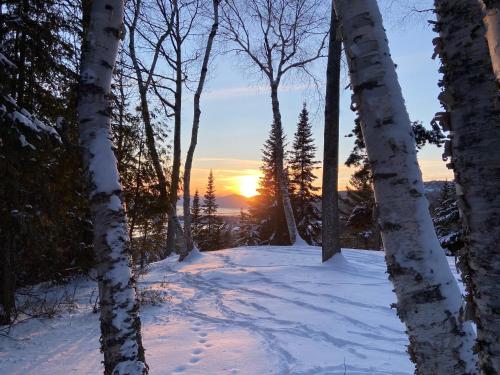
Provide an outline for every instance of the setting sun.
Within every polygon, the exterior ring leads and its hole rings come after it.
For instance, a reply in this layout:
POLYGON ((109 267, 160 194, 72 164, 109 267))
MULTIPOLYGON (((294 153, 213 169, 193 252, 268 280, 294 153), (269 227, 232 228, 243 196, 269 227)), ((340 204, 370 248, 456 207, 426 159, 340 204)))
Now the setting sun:
POLYGON ((255 175, 248 175, 246 176, 239 176, 238 179, 238 186, 240 194, 246 197, 252 197, 258 194, 257 190, 258 186, 259 176, 255 175))

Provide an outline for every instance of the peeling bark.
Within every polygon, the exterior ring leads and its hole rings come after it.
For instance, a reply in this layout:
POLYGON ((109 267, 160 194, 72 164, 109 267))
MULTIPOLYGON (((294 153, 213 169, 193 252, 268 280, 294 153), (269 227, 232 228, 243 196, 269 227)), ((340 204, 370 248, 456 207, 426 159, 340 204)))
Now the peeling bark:
POLYGON ((340 251, 339 224, 338 189, 339 139, 340 73, 341 51, 341 36, 337 34, 339 25, 333 2, 332 2, 331 21, 329 43, 326 86, 325 110, 324 146, 323 169, 322 200, 322 261, 324 262, 340 251))
POLYGON ((101 349, 104 354, 104 375, 147 374, 148 368, 146 364, 140 329, 139 310, 131 268, 130 243, 127 230, 126 218, 121 197, 122 193, 116 159, 113 153, 110 137, 110 105, 109 101, 113 68, 115 64, 120 39, 123 32, 123 0, 96 0, 92 4, 87 35, 82 50, 82 56, 79 91, 78 108, 80 127, 80 135, 84 164, 90 180, 90 206, 94 227, 94 248, 96 253, 99 293, 101 309, 101 349))
POLYGON ((480 3, 476 0, 435 0, 437 21, 435 29, 441 37, 435 40, 437 51, 441 58, 443 75, 441 85, 444 89, 439 98, 449 114, 447 125, 451 131, 448 152, 451 157, 450 167, 454 169, 458 201, 465 235, 465 249, 459 256, 459 265, 468 290, 468 316, 476 321, 478 335, 476 349, 479 353, 479 366, 482 374, 500 374, 500 258, 498 247, 500 242, 500 147, 500 130, 499 85, 494 73, 495 59, 491 54, 491 29, 487 31, 482 21, 483 15, 480 3))
POLYGON ((500 84, 500 0, 483 0, 486 8, 486 13, 484 17, 484 23, 486 27, 486 37, 488 42, 489 52, 491 57, 493 68, 497 80, 500 84))
POLYGON ((444 252, 441 248, 433 228, 421 175, 416 156, 415 141, 390 52, 377 3, 372 0, 335 0, 336 8, 343 26, 344 44, 349 65, 353 95, 353 104, 360 114, 362 131, 374 177, 375 198, 378 208, 378 220, 385 250, 389 276, 394 286, 397 298, 396 308, 400 319, 405 323, 410 341, 408 351, 416 367, 416 374, 470 374, 475 372, 472 346, 474 335, 471 325, 460 320, 463 303, 461 293, 448 265, 444 252))

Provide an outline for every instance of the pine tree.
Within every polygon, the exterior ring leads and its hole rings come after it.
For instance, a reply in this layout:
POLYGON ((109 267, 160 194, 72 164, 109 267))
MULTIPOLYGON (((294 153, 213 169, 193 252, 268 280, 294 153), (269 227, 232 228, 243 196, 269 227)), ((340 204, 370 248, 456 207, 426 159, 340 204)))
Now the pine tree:
POLYGON ((464 245, 462 237, 462 230, 458 205, 456 195, 453 188, 453 183, 446 181, 443 185, 439 199, 437 203, 432 211, 435 230, 442 247, 447 253, 447 255, 458 255, 458 251, 462 249, 464 245))
POLYGON ((195 244, 198 244, 200 238, 201 230, 201 213, 200 198, 198 190, 196 190, 193 199, 191 207, 191 229, 193 237, 195 244))
POLYGON ((259 235, 258 228, 252 215, 248 212, 246 212, 242 209, 240 212, 240 215, 238 223, 238 229, 236 241, 236 246, 255 246, 260 245, 261 241, 259 235))
POLYGON ((220 249, 223 245, 223 237, 225 226, 221 218, 217 216, 217 210, 218 206, 216 200, 214 179, 212 170, 211 169, 209 176, 206 190, 201 208, 201 228, 198 238, 198 244, 201 250, 208 251, 220 249))
POLYGON ((262 167, 261 165, 262 176, 259 181, 258 195, 252 199, 249 211, 257 226, 257 230, 262 244, 285 245, 290 245, 286 221, 281 198, 281 193, 277 178, 277 153, 276 149, 277 139, 281 136, 281 143, 284 143, 284 138, 275 126, 273 126, 266 141, 262 150, 262 167))
POLYGON ((303 108, 300 114, 296 132, 294 136, 293 148, 289 162, 290 178, 290 186, 292 203, 299 233, 304 240, 311 245, 317 244, 320 240, 321 224, 321 216, 318 207, 319 197, 317 193, 321 188, 314 186, 314 182, 317 178, 314 173, 316 166, 315 156, 316 148, 314 144, 311 125, 309 121, 309 115, 305 102, 303 108))

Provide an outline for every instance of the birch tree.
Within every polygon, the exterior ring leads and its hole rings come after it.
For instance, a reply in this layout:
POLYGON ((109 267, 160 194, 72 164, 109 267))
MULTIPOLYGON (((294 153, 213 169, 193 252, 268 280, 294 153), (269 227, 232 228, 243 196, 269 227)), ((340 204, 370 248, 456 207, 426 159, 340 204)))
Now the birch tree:
POLYGON ((104 354, 104 374, 147 374, 148 370, 142 344, 137 299, 131 272, 130 243, 127 230, 125 213, 122 202, 122 190, 119 179, 116 159, 113 153, 110 137, 110 97, 112 74, 116 60, 120 39, 123 35, 123 0, 97 0, 92 2, 86 36, 82 49, 78 107, 80 130, 80 137, 84 162, 91 186, 90 197, 90 205, 94 227, 94 247, 96 255, 100 303, 101 339, 101 349, 104 354))
POLYGON ((213 12, 213 23, 206 44, 203 60, 201 67, 198 84, 194 96, 192 130, 190 143, 185 162, 183 180, 183 207, 184 229, 184 233, 187 250, 187 253, 193 249, 193 237, 191 227, 190 189, 191 173, 194 154, 197 143, 198 135, 201 113, 200 102, 208 70, 208 66, 210 59, 214 40, 216 36, 219 24, 219 10, 220 0, 212 0, 213 12))
MULTIPOLYGON (((268 82, 270 90, 273 118, 273 127, 277 133, 277 139, 282 140, 283 131, 279 97, 279 91, 280 85, 285 77, 299 70, 308 74, 307 65, 323 56, 327 34, 324 29, 326 20, 319 0, 251 0, 247 1, 239 0, 227 0, 222 8, 222 14, 223 22, 221 26, 224 35, 233 45, 233 52, 246 56, 250 61, 263 75, 268 82)), ((284 167, 284 153, 282 141, 278 141, 276 145, 277 165, 277 178, 290 241, 293 244, 298 243, 305 244, 298 234, 287 185, 284 167)))
POLYGON ((342 45, 339 24, 333 1, 332 2, 326 81, 325 114, 324 143, 323 170, 322 199, 322 261, 324 262, 340 251, 339 224, 338 189, 339 139, 340 74, 341 52, 342 45))
POLYGON ((460 320, 463 305, 461 293, 448 265, 433 228, 421 175, 416 156, 415 141, 390 52, 377 3, 372 0, 335 0, 336 9, 343 26, 344 45, 349 66, 353 96, 353 106, 359 113, 362 131, 372 169, 379 225, 385 250, 389 276, 394 286, 397 299, 396 307, 400 319, 405 323, 410 341, 408 351, 418 374, 470 374, 475 372, 472 346, 474 335, 471 325, 460 320))
POLYGON ((496 79, 500 82, 500 0, 483 0, 485 7, 486 13, 484 17, 484 21, 486 28, 486 37, 488 42, 489 50, 496 79))
POLYGON ((465 243, 465 249, 459 257, 459 265, 468 288, 470 302, 467 316, 475 320, 477 327, 477 349, 479 353, 479 366, 483 374, 500 373, 500 287, 498 280, 500 273, 500 255, 498 248, 500 241, 500 150, 498 146, 500 134, 499 90, 494 71, 495 63, 490 54, 491 50, 490 38, 484 38, 491 32, 482 23, 483 14, 479 2, 475 0, 450 1, 446 0, 435 0, 437 19, 435 29, 440 37, 435 39, 436 53, 441 56, 443 77, 440 86, 444 88, 439 98, 447 112, 438 114, 438 119, 443 127, 450 132, 450 141, 447 146, 445 157, 451 156, 450 166, 454 171, 459 208, 461 212, 465 243))

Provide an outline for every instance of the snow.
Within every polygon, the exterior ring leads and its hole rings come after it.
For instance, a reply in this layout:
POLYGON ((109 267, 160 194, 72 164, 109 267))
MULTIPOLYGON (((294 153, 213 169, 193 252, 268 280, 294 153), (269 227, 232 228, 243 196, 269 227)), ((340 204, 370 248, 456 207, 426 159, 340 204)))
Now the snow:
MULTIPOLYGON (((147 273, 139 278, 139 288, 143 296, 166 295, 159 303, 146 304, 141 307, 142 330, 147 360, 152 375, 182 374, 229 374, 233 375, 276 374, 351 374, 356 375, 413 374, 413 367, 406 352, 407 338, 402 325, 390 306, 396 300, 387 278, 383 252, 355 250, 345 250, 325 264, 321 264, 320 248, 297 247, 248 247, 205 253, 196 253, 185 262, 179 264, 175 256, 151 265, 147 273)), ((93 374, 102 373, 98 314, 92 314, 92 307, 97 293, 94 281, 78 279, 66 286, 51 287, 51 293, 61 293, 62 288, 75 289, 76 307, 70 312, 62 312, 55 319, 32 319, 12 327, 9 338, 0 334, 0 367, 5 374, 42 375, 93 374)))

